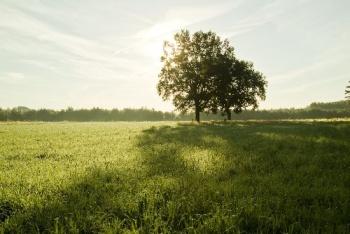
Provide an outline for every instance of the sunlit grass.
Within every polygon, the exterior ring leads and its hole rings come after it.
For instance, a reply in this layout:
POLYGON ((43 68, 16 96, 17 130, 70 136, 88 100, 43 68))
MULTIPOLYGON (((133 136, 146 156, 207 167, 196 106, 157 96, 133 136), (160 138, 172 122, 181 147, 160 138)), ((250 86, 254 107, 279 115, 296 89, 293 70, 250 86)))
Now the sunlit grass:
POLYGON ((34 232, 123 232, 127 231, 147 233, 154 232, 224 233, 240 232, 289 233, 312 232, 350 232, 350 194, 350 123, 345 121, 329 122, 281 122, 273 121, 267 122, 239 122, 227 123, 222 122, 197 124, 168 122, 158 123, 20 123, 0 124, 0 231, 29 233, 34 232))

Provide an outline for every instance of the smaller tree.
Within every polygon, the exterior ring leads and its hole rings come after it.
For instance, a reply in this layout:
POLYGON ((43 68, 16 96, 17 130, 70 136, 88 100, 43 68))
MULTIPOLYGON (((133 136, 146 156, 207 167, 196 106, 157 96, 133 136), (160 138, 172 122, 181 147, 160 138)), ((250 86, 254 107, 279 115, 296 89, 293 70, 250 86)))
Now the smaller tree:
POLYGON ((215 82, 215 91, 214 100, 212 104, 214 111, 219 110, 227 115, 228 120, 231 120, 231 112, 239 113, 244 109, 251 107, 255 110, 257 108, 259 99, 264 101, 265 97, 267 83, 263 74, 254 69, 253 63, 242 60, 235 59, 233 55, 229 55, 225 54, 217 68, 221 71, 215 82))
MULTIPOLYGON (((350 85, 348 85, 345 90, 345 98, 350 100, 350 85)), ((349 82, 350 84, 350 81, 349 82)))

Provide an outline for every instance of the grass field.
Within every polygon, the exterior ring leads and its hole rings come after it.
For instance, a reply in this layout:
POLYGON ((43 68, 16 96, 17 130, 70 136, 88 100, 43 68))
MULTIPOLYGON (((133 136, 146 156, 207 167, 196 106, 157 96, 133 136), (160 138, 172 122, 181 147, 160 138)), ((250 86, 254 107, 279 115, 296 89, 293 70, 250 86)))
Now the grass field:
POLYGON ((206 123, 198 124, 168 122, 146 123, 0 123, 0 233, 22 232, 87 233, 96 232, 119 233, 129 232, 152 233, 184 232, 189 233, 321 233, 350 233, 350 122, 263 122, 206 123))

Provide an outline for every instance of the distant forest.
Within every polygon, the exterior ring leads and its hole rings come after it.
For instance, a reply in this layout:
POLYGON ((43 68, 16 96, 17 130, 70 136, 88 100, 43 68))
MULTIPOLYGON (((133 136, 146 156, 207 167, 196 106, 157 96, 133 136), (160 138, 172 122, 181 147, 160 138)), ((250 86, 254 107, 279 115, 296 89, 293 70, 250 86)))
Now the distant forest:
MULTIPOLYGON (((10 109, 0 109, 0 121, 85 121, 165 121, 194 120, 194 113, 180 114, 172 112, 164 112, 151 109, 147 109, 143 108, 139 109, 113 109, 111 110, 98 108, 86 109, 77 109, 69 108, 62 110, 58 110, 42 109, 36 110, 25 107, 17 107, 10 109)), ((350 117, 350 101, 337 101, 339 102, 319 103, 313 103, 307 107, 302 109, 284 109, 262 110, 246 110, 239 114, 234 114, 232 117, 233 120, 267 120, 290 119, 306 119, 329 118, 341 118, 350 117)), ((207 114, 203 113, 202 120, 223 120, 226 118, 221 114, 207 114)))

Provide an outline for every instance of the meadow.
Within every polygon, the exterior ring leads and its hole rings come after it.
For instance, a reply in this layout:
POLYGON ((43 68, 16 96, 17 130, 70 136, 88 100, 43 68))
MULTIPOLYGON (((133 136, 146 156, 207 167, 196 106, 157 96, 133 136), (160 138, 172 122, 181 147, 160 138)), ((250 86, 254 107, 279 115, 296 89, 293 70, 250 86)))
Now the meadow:
POLYGON ((199 124, 188 122, 140 122, 78 123, 66 122, 50 123, 36 122, 0 124, 0 233, 291 233, 350 233, 350 121, 235 121, 231 122, 207 122, 199 124))

